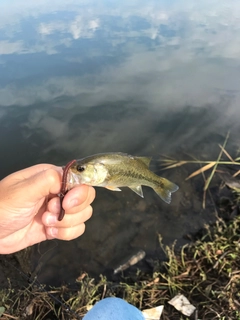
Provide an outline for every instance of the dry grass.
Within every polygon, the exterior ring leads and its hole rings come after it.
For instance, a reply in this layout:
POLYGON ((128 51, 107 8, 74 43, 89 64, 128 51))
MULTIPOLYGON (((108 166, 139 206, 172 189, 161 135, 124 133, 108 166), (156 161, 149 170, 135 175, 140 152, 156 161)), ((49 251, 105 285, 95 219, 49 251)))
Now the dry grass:
MULTIPOLYGON (((170 158, 160 160, 161 164, 164 169, 171 169, 182 166, 188 164, 197 164, 201 167, 199 169, 191 173, 186 179, 187 180, 197 176, 200 174, 202 175, 204 181, 203 194, 203 209, 206 205, 206 194, 209 189, 210 184, 214 176, 217 171, 221 173, 225 173, 220 169, 224 166, 233 166, 239 169, 236 169, 232 177, 233 178, 237 177, 240 173, 240 168, 239 170, 240 162, 240 157, 233 159, 227 151, 226 147, 229 137, 229 133, 228 133, 223 144, 224 145, 219 145, 220 151, 218 156, 216 160, 208 161, 204 161, 196 159, 192 160, 182 160, 168 159, 170 158), (206 174, 209 169, 212 169, 208 177, 206 174), (227 159, 221 159, 224 155, 227 159)), ((240 192, 240 186, 238 191, 240 192)))

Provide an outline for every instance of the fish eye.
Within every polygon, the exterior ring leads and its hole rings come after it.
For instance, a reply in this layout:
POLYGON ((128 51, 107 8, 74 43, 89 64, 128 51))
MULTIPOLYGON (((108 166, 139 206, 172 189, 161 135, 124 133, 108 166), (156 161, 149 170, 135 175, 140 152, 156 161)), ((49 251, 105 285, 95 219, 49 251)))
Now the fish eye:
POLYGON ((81 165, 78 165, 77 167, 77 171, 82 172, 84 171, 86 167, 81 165))

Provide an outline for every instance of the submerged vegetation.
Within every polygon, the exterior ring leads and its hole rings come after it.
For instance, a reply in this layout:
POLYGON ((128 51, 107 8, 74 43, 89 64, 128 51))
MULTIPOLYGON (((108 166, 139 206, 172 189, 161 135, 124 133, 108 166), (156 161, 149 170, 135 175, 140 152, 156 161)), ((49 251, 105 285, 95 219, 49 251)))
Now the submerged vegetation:
MULTIPOLYGON (((162 238, 159 234, 159 244, 165 252, 167 258, 164 262, 157 259, 153 261, 151 274, 139 270, 135 275, 122 276, 116 281, 111 281, 102 276, 97 280, 90 277, 86 274, 81 274, 76 281, 74 288, 64 286, 56 288, 47 288, 41 285, 36 278, 31 279, 26 275, 29 284, 21 288, 12 287, 12 280, 9 278, 9 287, 0 291, 0 319, 81 319, 92 305, 107 296, 117 296, 125 299, 142 310, 164 304, 164 309, 161 319, 168 320, 180 319, 184 320, 191 319, 211 320, 240 319, 240 217, 239 213, 240 201, 240 190, 239 183, 236 177, 239 173, 239 158, 232 159, 226 150, 227 137, 222 147, 220 145, 220 153, 216 161, 207 161, 203 167, 193 173, 190 178, 202 173, 205 183, 203 201, 206 197, 206 192, 215 173, 220 172, 222 180, 231 191, 229 198, 219 199, 218 211, 225 213, 219 215, 215 224, 211 226, 208 225, 191 238, 192 242, 178 250, 174 243, 171 247, 162 245, 162 238), (167 302, 178 293, 185 295, 190 302, 196 307, 194 314, 189 318, 181 314, 167 302), (234 172, 223 172, 219 166, 228 165, 234 166, 234 172), (210 176, 206 178, 206 171, 212 169, 210 176), (227 161, 222 159, 223 154, 228 157, 227 161)), ((185 164, 190 161, 177 161, 170 163, 166 160, 168 168, 185 164)), ((193 161, 201 165, 201 161, 193 161)), ((25 275, 21 273, 19 277, 25 275)))

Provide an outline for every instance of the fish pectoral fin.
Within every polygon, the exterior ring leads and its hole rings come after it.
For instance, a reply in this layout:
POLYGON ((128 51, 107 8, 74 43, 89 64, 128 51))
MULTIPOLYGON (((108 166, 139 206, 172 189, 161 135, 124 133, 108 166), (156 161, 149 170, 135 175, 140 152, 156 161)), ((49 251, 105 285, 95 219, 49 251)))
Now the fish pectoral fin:
POLYGON ((112 186, 105 186, 106 189, 113 191, 122 191, 120 188, 112 186))
POLYGON ((144 198, 142 189, 141 185, 137 186, 129 186, 130 189, 143 198, 144 198))

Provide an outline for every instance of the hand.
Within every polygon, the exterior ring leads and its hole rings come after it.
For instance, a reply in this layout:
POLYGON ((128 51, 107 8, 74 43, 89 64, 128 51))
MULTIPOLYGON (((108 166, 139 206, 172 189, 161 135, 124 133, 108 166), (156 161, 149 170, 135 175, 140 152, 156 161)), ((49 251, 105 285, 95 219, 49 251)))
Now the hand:
POLYGON ((95 197, 95 192, 94 188, 84 185, 74 188, 67 193, 63 201, 63 207, 65 211, 65 215, 63 221, 58 221, 58 217, 60 213, 60 201, 57 195, 60 191, 61 187, 62 169, 63 168, 48 164, 39 164, 14 173, 0 181, 0 254, 6 254, 15 252, 27 247, 45 240, 55 238, 65 240, 71 240, 83 234, 85 230, 85 226, 84 222, 90 218, 92 214, 92 208, 90 205, 95 197))

